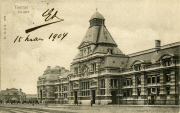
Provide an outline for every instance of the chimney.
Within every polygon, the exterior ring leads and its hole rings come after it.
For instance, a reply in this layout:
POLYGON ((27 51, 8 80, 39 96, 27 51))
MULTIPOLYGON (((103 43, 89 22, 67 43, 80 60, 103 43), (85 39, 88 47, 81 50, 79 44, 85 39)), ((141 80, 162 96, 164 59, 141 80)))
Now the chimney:
POLYGON ((161 41, 159 40, 155 40, 155 48, 156 48, 160 49, 161 43, 161 41))
POLYGON ((20 92, 22 92, 22 89, 20 87, 20 92))
POLYGON ((51 67, 52 66, 47 66, 48 71, 51 67))

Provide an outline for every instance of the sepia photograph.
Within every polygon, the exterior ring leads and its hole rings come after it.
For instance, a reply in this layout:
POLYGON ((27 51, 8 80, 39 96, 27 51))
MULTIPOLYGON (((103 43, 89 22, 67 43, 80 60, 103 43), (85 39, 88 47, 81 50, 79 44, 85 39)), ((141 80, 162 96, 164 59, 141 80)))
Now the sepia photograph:
POLYGON ((83 0, 5 0, 0 0, 0 42, 1 46, 0 63, 0 113, 96 113, 100 112, 105 113, 180 113, 180 64, 179 60, 180 54, 180 0, 83 0))

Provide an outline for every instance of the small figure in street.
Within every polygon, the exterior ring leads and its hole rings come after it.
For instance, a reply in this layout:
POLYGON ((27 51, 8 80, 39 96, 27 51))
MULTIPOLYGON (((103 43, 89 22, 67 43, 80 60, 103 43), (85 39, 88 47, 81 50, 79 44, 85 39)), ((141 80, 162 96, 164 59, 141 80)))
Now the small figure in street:
POLYGON ((76 102, 77 106, 78 104, 78 99, 76 102))
POLYGON ((93 100, 91 98, 91 108, 93 104, 93 100))

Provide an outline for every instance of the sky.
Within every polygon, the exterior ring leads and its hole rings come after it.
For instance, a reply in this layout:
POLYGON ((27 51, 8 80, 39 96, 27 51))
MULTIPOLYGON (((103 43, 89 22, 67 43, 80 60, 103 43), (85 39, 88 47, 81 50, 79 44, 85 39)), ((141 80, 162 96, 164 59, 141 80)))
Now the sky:
POLYGON ((148 49, 155 47, 155 40, 161 40, 161 45, 177 42, 179 41, 180 21, 180 6, 179 1, 173 0, 165 0, 161 2, 157 0, 129 0, 111 1, 107 0, 97 1, 75 1, 77 2, 58 0, 54 1, 18 1, 14 2, 4 1, 1 2, 1 82, 1 90, 5 90, 7 88, 16 88, 20 89, 27 94, 37 94, 37 83, 38 77, 42 75, 47 66, 55 67, 56 66, 60 66, 69 69, 72 61, 78 53, 78 49, 77 48, 82 40, 89 26, 89 19, 96 11, 96 9, 105 17, 105 24, 110 33, 120 49, 124 54, 128 54, 148 49), (29 33, 25 33, 25 30, 37 26, 51 22, 57 21, 57 17, 47 22, 42 15, 47 9, 51 9, 54 8, 54 12, 52 14, 58 11, 56 15, 59 18, 64 19, 64 21, 40 28, 29 33), (68 33, 64 39, 57 38, 53 41, 48 39, 51 34, 59 34, 68 33), (31 39, 36 37, 44 39, 43 41, 29 42, 23 41, 29 34, 31 39), (13 43, 17 36, 23 37, 21 41, 13 43), (22 9, 19 8, 23 5, 22 9))

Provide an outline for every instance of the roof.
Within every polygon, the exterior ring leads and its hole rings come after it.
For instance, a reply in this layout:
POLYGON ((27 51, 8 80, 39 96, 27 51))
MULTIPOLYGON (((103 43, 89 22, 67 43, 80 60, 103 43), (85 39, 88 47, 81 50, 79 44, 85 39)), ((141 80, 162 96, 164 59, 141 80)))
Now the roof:
POLYGON ((97 18, 98 19, 104 19, 104 17, 98 12, 97 12, 91 16, 90 20, 97 18))
POLYGON ((60 74, 47 74, 42 76, 45 77, 47 81, 48 80, 57 80, 60 74))
POLYGON ((68 71, 70 72, 65 72, 61 74, 61 77, 65 78, 70 74, 72 74, 72 72, 68 71))
POLYGON ((162 48, 165 46, 161 46, 161 49, 155 50, 154 48, 153 51, 150 51, 146 50, 146 52, 142 51, 143 52, 137 52, 137 54, 135 53, 128 55, 129 57, 128 61, 127 66, 126 68, 130 68, 135 61, 143 61, 143 62, 145 61, 151 63, 155 63, 160 60, 163 59, 173 57, 175 57, 173 56, 178 57, 180 55, 179 52, 176 51, 179 51, 180 47, 179 48, 180 42, 178 46, 177 44, 178 43, 171 43, 173 44, 169 44, 167 45, 172 45, 165 48, 162 48), (173 46, 174 45, 176 46, 173 46))
POLYGON ((94 27, 90 27, 87 31, 81 43, 78 48, 80 48, 84 46, 85 45, 93 44, 102 43, 107 43, 105 44, 109 43, 107 44, 117 45, 115 41, 114 40, 105 26, 92 26, 94 27))

